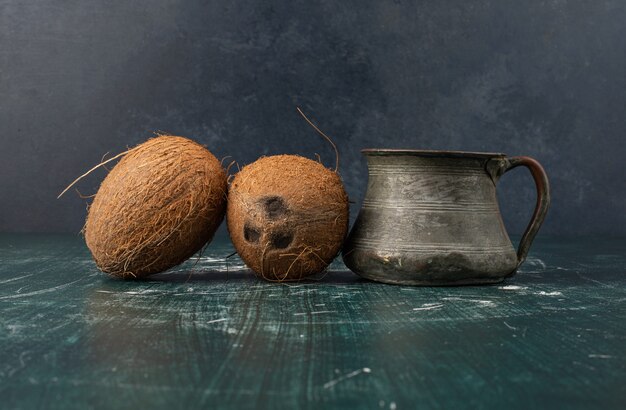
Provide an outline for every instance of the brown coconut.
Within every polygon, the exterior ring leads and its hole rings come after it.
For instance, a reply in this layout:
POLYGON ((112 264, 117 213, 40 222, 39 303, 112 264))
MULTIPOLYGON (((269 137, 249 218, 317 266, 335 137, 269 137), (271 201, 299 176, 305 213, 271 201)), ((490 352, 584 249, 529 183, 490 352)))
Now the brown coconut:
POLYGON ((159 136, 139 145, 127 153, 109 173, 102 183, 89 210, 84 230, 85 239, 98 267, 104 272, 123 278, 140 278, 166 270, 186 260, 199 250, 211 239, 224 217, 226 203, 227 177, 220 163, 212 153, 202 146, 186 138, 175 136, 159 136))
POLYGON ((348 198, 339 175, 321 164, 303 157, 291 155, 280 155, 261 158, 236 174, 229 188, 227 211, 227 225, 235 249, 249 268, 265 279, 277 281, 297 280, 323 271, 339 252, 348 229, 349 213, 348 198))

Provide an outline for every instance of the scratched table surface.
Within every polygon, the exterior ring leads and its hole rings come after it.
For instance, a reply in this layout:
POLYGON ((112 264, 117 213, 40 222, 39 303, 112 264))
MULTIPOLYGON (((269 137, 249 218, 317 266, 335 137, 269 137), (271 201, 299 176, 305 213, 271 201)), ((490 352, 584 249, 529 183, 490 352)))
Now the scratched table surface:
POLYGON ((233 250, 227 239, 216 240, 201 257, 141 283, 111 279, 97 270, 80 236, 0 235, 0 408, 186 408, 310 408, 406 409, 411 408, 626 408, 626 239, 577 239, 539 238, 520 274, 499 285, 428 288, 386 285, 358 279, 337 260, 326 275, 308 283, 270 284, 255 278, 236 257, 225 259, 233 250))

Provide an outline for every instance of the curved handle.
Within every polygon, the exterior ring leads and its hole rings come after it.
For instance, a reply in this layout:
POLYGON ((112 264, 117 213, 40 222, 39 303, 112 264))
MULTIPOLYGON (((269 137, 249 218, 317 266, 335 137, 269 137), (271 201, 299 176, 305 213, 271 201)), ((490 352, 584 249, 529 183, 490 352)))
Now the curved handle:
POLYGON ((537 233, 545 218, 551 201, 548 177, 539 162, 530 157, 524 156, 516 156, 518 157, 502 158, 496 159, 489 161, 487 168, 495 182, 503 174, 519 166, 524 166, 528 168, 536 184, 537 196, 537 201, 532 218, 523 235, 519 244, 517 252, 517 268, 525 261, 531 245, 537 233))

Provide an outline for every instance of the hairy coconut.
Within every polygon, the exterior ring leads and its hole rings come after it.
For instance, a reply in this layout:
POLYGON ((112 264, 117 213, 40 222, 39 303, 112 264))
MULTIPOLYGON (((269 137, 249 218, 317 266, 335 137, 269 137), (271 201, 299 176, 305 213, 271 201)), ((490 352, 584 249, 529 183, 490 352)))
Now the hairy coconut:
POLYGON ((347 232, 349 209, 348 198, 338 174, 319 163, 303 157, 291 155, 280 155, 261 158, 236 174, 229 189, 227 211, 227 226, 234 245, 241 258, 250 268, 265 279, 278 281, 295 280, 323 271, 339 252, 347 232))
POLYGON ((110 172, 102 183, 89 210, 84 230, 86 242, 99 268, 106 273, 123 278, 140 278, 166 270, 189 258, 211 239, 224 217, 227 185, 227 177, 219 161, 206 148, 186 138, 174 136, 159 136, 139 145, 128 152, 110 172))

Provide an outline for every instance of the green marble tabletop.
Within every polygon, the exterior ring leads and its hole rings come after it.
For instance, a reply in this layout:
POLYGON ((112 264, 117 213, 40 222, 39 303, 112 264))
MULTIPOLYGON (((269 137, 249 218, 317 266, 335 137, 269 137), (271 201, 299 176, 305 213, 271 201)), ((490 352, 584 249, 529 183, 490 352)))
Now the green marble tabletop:
POLYGON ((362 280, 336 261, 325 275, 308 282, 285 284, 266 283, 254 277, 232 253, 232 246, 227 239, 216 240, 202 255, 171 271, 138 283, 111 279, 97 270, 80 236, 0 235, 0 408, 15 409, 48 408, 185 408, 270 408, 341 409, 488 408, 626 408, 626 239, 596 238, 569 239, 539 237, 519 274, 499 285, 427 288, 379 284, 362 280))

